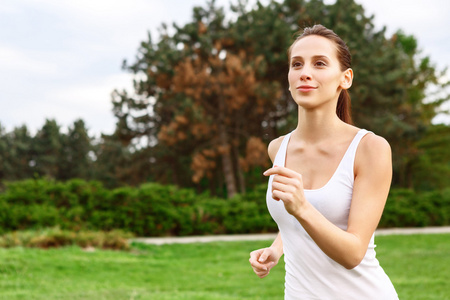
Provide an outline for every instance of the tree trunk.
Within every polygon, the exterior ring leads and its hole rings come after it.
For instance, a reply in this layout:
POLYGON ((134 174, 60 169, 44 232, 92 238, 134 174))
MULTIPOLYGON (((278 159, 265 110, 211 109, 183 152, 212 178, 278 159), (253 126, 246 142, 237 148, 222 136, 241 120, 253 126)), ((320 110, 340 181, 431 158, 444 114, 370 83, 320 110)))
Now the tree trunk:
POLYGON ((236 183, 231 155, 230 146, 226 129, 223 123, 219 121, 219 133, 220 149, 222 161, 222 165, 227 191, 227 197, 230 198, 234 196, 237 192, 236 183))
POLYGON ((240 165, 239 158, 239 152, 236 146, 233 145, 233 154, 235 158, 235 161, 236 171, 239 183, 239 189, 242 194, 246 193, 246 189, 245 178, 243 171, 240 165))

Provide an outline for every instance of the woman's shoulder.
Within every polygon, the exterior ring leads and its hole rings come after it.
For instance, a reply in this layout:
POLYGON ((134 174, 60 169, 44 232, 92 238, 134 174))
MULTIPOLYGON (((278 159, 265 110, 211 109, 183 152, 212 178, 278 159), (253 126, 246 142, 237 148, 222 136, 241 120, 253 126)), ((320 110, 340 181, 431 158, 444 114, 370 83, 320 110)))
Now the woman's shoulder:
POLYGON ((382 153, 385 152, 390 152, 391 150, 390 146, 387 140, 383 137, 376 134, 372 132, 367 132, 363 138, 362 139, 359 148, 364 152, 369 152, 376 153, 381 151, 382 153))
POLYGON ((387 140, 383 137, 371 132, 368 133, 366 133, 360 142, 356 155, 356 165, 365 166, 375 164, 383 165, 384 164, 391 165, 391 148, 387 140))
POLYGON ((361 152, 369 154, 385 153, 389 152, 390 154, 391 149, 389 144, 387 140, 381 136, 378 135, 371 131, 353 126, 354 125, 349 125, 348 128, 350 136, 355 136, 355 134, 363 132, 364 134, 358 146, 358 152, 361 152))
POLYGON ((286 135, 283 135, 271 141, 268 146, 268 153, 270 158, 272 162, 274 162, 276 155, 281 145, 283 140, 286 135))

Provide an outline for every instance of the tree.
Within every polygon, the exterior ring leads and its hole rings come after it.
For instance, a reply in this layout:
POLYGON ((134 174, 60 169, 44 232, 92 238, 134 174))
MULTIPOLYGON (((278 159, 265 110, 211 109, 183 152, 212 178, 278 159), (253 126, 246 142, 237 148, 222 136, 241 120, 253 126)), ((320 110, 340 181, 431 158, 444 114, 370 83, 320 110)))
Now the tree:
POLYGON ((412 186, 416 189, 421 190, 431 190, 447 188, 449 186, 450 178, 450 126, 441 124, 430 126, 425 133, 424 137, 419 140, 416 145, 418 150, 417 159, 412 162, 411 173, 412 186))
POLYGON ((355 119, 358 125, 369 128, 387 138, 391 145, 393 152, 394 174, 393 183, 398 186, 407 187, 413 187, 412 172, 412 166, 418 158, 419 150, 417 146, 419 141, 424 138, 427 130, 430 126, 439 106, 448 99, 448 94, 431 102, 426 102, 426 89, 431 85, 435 85, 440 91, 445 86, 437 82, 440 74, 432 65, 428 57, 420 57, 417 46, 417 42, 413 36, 408 36, 399 31, 383 43, 380 42, 376 60, 370 61, 358 56, 359 70, 363 70, 363 75, 356 79, 352 95, 356 99, 355 112, 355 119))
POLYGON ((30 133, 25 125, 18 127, 14 128, 12 132, 8 133, 8 139, 10 155, 8 158, 8 163, 10 167, 4 179, 11 180, 18 180, 26 178, 33 176, 33 172, 32 149, 33 139, 30 133))
POLYGON ((352 52, 355 75, 354 85, 350 90, 353 101, 354 120, 357 126, 369 129, 387 138, 392 146, 394 154, 394 183, 398 186, 410 186, 413 181, 409 174, 418 154, 418 141, 424 136, 439 105, 448 99, 448 94, 432 102, 425 102, 426 88, 433 83, 439 89, 439 73, 427 57, 421 57, 414 37, 399 32, 387 38, 385 29, 376 32, 371 17, 366 17, 363 7, 352 0, 339 0, 330 5, 318 0, 304 1, 286 0, 269 2, 266 6, 259 2, 250 11, 246 1, 239 1, 231 7, 235 15, 229 21, 225 20, 223 9, 218 7, 211 1, 204 7, 194 8, 192 21, 182 27, 174 25, 174 34, 170 35, 167 26, 163 25, 158 43, 153 43, 151 37, 141 44, 136 62, 124 67, 137 75, 134 96, 116 91, 113 98, 114 112, 118 119, 117 136, 126 147, 135 147, 143 137, 147 140, 147 153, 151 159, 155 177, 184 186, 196 184, 214 191, 226 186, 228 196, 245 191, 245 178, 252 175, 250 168, 267 164, 266 145, 272 139, 293 129, 297 119, 297 109, 290 96, 287 84, 288 61, 286 51, 298 29, 318 22, 331 28, 347 42, 352 52))
MULTIPOLYGON (((212 0, 207 9, 198 8, 194 9, 194 22, 178 29, 177 34, 172 38, 163 38, 157 47, 148 43, 142 44, 145 51, 143 59, 132 67, 136 71, 143 67, 149 77, 148 82, 138 83, 138 91, 142 92, 147 87, 146 93, 152 97, 154 102, 153 109, 154 117, 149 117, 159 129, 157 136, 159 146, 165 146, 173 155, 171 161, 176 169, 185 169, 187 160, 180 161, 176 158, 190 156, 192 180, 197 183, 205 177, 211 180, 220 173, 214 172, 219 166, 223 170, 221 174, 226 186, 228 196, 232 196, 239 191, 245 191, 243 170, 255 165, 266 165, 267 158, 260 162, 253 157, 262 157, 258 152, 253 156, 245 154, 246 148, 265 152, 265 147, 253 147, 260 141, 257 137, 262 135, 260 126, 272 98, 276 98, 277 93, 276 89, 270 89, 261 82, 256 82, 255 70, 262 61, 261 57, 247 57, 244 51, 233 51, 232 44, 226 36, 227 30, 224 24, 223 9, 217 9, 212 0), (178 50, 179 45, 183 45, 183 50, 178 50), (161 65, 162 61, 170 65, 161 65), (247 146, 247 141, 251 141, 251 145, 247 146)), ((137 107, 138 100, 133 101, 122 96, 115 106, 119 107, 126 103, 128 108, 137 107)), ((121 129, 127 133, 129 128, 138 127, 137 123, 130 125, 125 117, 121 129)), ((135 129, 134 134, 140 134, 135 129)))
POLYGON ((123 180, 128 175, 125 171, 129 165, 130 159, 130 155, 126 147, 124 147, 115 135, 107 136, 109 135, 102 135, 101 140, 96 147, 95 156, 96 154, 95 167, 95 173, 94 177, 104 183, 106 187, 110 188, 119 186, 124 184, 123 180))
POLYGON ((0 124, 0 179, 5 179, 5 178, 11 170, 12 169, 9 163, 10 153, 9 141, 8 138, 5 128, 0 124))
POLYGON ((41 176, 45 176, 51 178, 58 178, 62 154, 63 136, 60 131, 60 127, 55 120, 51 120, 47 119, 44 125, 37 133, 33 140, 32 149, 32 158, 31 162, 34 172, 41 176))
POLYGON ((93 163, 92 158, 93 153, 92 138, 89 137, 87 129, 83 120, 79 119, 73 123, 73 126, 69 127, 67 135, 63 135, 62 140, 62 144, 61 157, 59 165, 58 179, 66 180, 72 178, 77 178, 90 179, 93 177, 92 170, 93 163))

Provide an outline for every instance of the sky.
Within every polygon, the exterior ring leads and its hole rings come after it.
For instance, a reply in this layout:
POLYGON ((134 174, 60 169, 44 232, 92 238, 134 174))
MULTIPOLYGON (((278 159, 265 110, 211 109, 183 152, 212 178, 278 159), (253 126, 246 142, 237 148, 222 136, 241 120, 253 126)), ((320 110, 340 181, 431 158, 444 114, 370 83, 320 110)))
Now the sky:
MULTIPOLYGON (((15 127, 26 125, 33 134, 42 127, 46 119, 55 119, 64 132, 77 119, 84 119, 91 135, 98 136, 102 133, 111 134, 115 127, 115 119, 112 112, 111 93, 114 89, 132 91, 132 75, 121 69, 123 60, 133 63, 140 43, 147 39, 147 32, 151 33, 155 42, 161 23, 183 25, 191 20, 193 6, 204 6, 207 0, 0 0, 0 124, 9 132, 15 127)), ((377 29, 386 26, 388 36, 400 29, 415 36, 423 55, 428 55, 440 71, 450 64, 450 0, 355 0, 365 8, 367 15, 374 15, 374 22, 377 29)), ((450 123, 450 118, 438 116, 436 122, 450 123)), ((230 0, 216 0, 219 5, 228 7, 230 0)), ((325 3, 334 3, 329 0, 325 3)))

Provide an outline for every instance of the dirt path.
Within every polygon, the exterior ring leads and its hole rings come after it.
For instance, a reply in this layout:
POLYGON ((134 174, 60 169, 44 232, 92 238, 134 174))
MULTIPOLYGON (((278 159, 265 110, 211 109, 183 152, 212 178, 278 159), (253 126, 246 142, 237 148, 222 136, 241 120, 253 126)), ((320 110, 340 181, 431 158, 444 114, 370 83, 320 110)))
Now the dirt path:
MULTIPOLYGON (((240 234, 236 235, 221 235, 199 236, 175 237, 135 238, 131 241, 156 245, 169 244, 173 244, 177 243, 181 244, 188 243, 204 243, 218 241, 246 241, 269 240, 273 240, 276 236, 276 234, 240 234)), ((429 234, 450 233, 450 226, 444 226, 442 227, 434 227, 412 228, 400 228, 378 229, 376 232, 376 236, 387 235, 399 235, 422 234, 429 234)))

